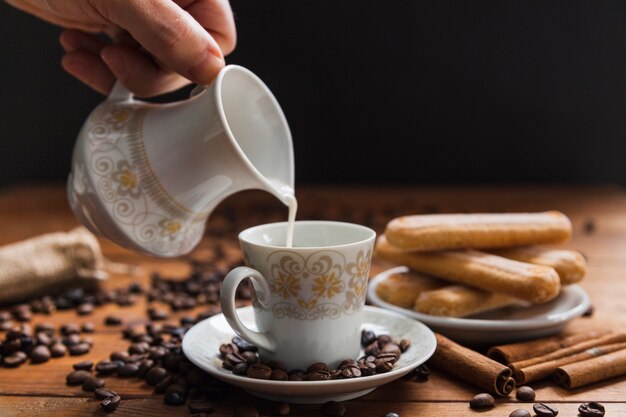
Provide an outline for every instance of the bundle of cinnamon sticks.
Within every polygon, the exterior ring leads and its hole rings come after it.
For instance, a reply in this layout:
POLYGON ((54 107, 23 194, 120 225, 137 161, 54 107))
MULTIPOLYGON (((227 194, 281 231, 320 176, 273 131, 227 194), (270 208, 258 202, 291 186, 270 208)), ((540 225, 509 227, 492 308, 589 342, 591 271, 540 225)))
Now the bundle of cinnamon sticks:
POLYGON ((551 376, 560 385, 569 389, 575 388, 621 375, 626 374, 626 332, 596 331, 594 332, 580 333, 569 336, 557 336, 539 340, 492 347, 487 354, 490 358, 507 365, 511 369, 517 385, 525 384, 551 376))
POLYGON ((492 347, 488 351, 486 356, 456 343, 437 333, 437 350, 429 362, 431 366, 454 377, 481 388, 495 395, 506 396, 517 386, 540 380, 552 376, 559 385, 571 389, 626 374, 626 332, 593 331, 565 336, 556 336, 532 341, 492 347))

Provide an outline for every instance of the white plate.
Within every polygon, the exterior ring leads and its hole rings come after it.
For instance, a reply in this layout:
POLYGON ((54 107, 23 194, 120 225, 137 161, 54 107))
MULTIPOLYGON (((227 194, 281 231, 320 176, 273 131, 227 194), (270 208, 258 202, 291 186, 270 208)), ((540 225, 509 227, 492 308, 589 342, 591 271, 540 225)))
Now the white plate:
POLYGON ((590 304, 588 296, 579 285, 571 285, 563 288, 561 294, 555 299, 545 304, 535 305, 511 306, 473 316, 469 318, 455 318, 435 316, 425 314, 391 304, 381 299, 376 292, 376 286, 389 275, 408 271, 405 266, 390 269, 377 275, 370 280, 368 291, 368 299, 371 304, 403 314, 407 316, 421 321, 435 331, 445 335, 461 343, 489 345, 500 344, 541 337, 557 333, 570 321, 580 316, 588 309, 590 304))
MULTIPOLYGON (((321 381, 306 381, 298 382, 261 380, 235 375, 222 367, 222 361, 219 356, 219 346, 224 343, 229 343, 235 334, 229 326, 221 313, 198 323, 187 332, 182 343, 183 351, 189 360, 216 378, 241 388, 259 397, 277 401, 283 401, 292 403, 317 404, 329 401, 344 401, 364 395, 372 391, 377 387, 402 377, 424 362, 435 352, 436 340, 432 331, 423 324, 387 310, 365 305, 363 328, 373 330, 377 335, 388 334, 397 339, 404 338, 411 340, 411 346, 400 358, 393 370, 387 373, 352 379, 321 381)), ((255 322, 252 307, 238 308, 238 315, 246 325, 255 329, 255 322)))

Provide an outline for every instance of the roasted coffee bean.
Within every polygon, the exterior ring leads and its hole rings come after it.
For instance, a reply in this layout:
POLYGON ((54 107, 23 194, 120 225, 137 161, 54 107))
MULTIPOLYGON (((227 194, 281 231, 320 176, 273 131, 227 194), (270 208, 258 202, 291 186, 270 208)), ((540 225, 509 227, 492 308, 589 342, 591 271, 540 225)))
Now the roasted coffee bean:
POLYGON ((154 392, 157 393, 162 393, 166 392, 167 388, 173 383, 173 377, 170 375, 168 375, 159 382, 155 387, 154 392))
POLYGON ((79 305, 76 310, 79 315, 88 315, 92 313, 94 308, 94 305, 90 303, 84 303, 80 305, 79 305))
POLYGON ((98 388, 94 390, 94 394, 95 398, 101 400, 108 397, 112 397, 118 394, 116 392, 106 388, 98 388))
POLYGON ((46 332, 41 332, 41 331, 36 334, 35 341, 35 343, 38 345, 50 346, 53 342, 53 338, 46 332))
POLYGON ((259 413, 257 409, 251 406, 237 406, 234 411, 234 417, 259 417, 259 413))
POLYGON ((578 409, 581 417, 603 417, 605 414, 605 407, 601 404, 597 402, 590 402, 586 403, 582 403, 578 409))
POLYGON ((116 410, 119 405, 121 401, 121 397, 119 395, 115 395, 113 396, 104 398, 100 403, 102 408, 106 411, 110 412, 116 410))
POLYGON ((426 364, 422 364, 417 367, 414 371, 415 376, 418 381, 426 381, 428 380, 430 375, 430 371, 427 365, 426 364))
POLYGON ((226 355, 225 361, 227 361, 233 366, 234 366, 240 363, 247 363, 246 358, 242 356, 243 355, 237 352, 233 352, 226 355))
POLYGON ((400 415, 396 413, 390 412, 392 413, 387 413, 380 417, 400 417, 400 415))
POLYGON ((331 379, 331 375, 329 371, 326 371, 320 370, 318 371, 310 372, 306 374, 306 379, 310 381, 318 381, 329 380, 331 379))
POLYGON ((230 353, 238 352, 238 348, 234 345, 230 343, 228 344, 222 344, 219 349, 221 359, 222 358, 223 359, 230 353))
POLYGON ((388 335, 384 334, 386 335, 381 335, 377 337, 377 341, 379 346, 381 349, 387 344, 392 342, 393 340, 390 335, 388 335))
POLYGON ((369 356, 377 356, 381 351, 380 347, 376 341, 374 341, 364 349, 364 353, 369 356))
POLYGON ((138 371, 137 372, 136 376, 140 378, 144 378, 147 373, 155 364, 154 360, 148 359, 144 359, 144 360, 140 362, 138 371))
POLYGON ((361 346, 365 347, 369 345, 376 340, 376 337, 374 332, 370 330, 364 329, 361 333, 361 346))
POLYGON ((82 389, 85 391, 93 391, 96 389, 104 387, 105 383, 106 382, 102 379, 91 376, 87 378, 82 382, 82 389))
POLYGON ((167 392, 164 397, 164 402, 166 405, 173 406, 177 406, 184 405, 186 400, 182 392, 174 390, 167 392))
POLYGON ((55 328, 54 324, 50 323, 44 323, 46 322, 42 323, 38 323, 35 327, 35 331, 36 333, 43 332, 47 333, 50 335, 54 334, 55 328))
POLYGON ((75 356, 82 355, 88 353, 90 349, 90 345, 87 343, 82 342, 72 346, 68 347, 68 352, 69 350, 70 355, 75 356))
POLYGON ((51 357, 51 353, 48 347, 44 345, 39 345, 32 349, 29 355, 30 359, 31 359, 31 363, 43 363, 48 361, 51 357))
POLYGON ((66 376, 66 384, 72 386, 79 385, 83 383, 87 378, 91 377, 91 373, 87 371, 83 370, 78 370, 72 372, 66 376))
POLYGON ((361 376, 361 372, 358 366, 354 365, 346 365, 348 366, 344 366, 341 370, 341 377, 345 379, 356 378, 361 376))
MULTIPOLYGON (((248 351, 244 351, 246 352, 242 352, 241 355, 245 360, 248 364, 252 364, 258 362, 258 357, 256 353, 254 352, 248 351)), ((272 366, 268 365, 269 366, 273 369, 272 366)))
POLYGON ((18 338, 17 339, 7 340, 6 341, 2 343, 0 351, 3 355, 8 355, 13 353, 19 350, 22 346, 22 339, 18 338))
POLYGON ((11 314, 7 311, 0 311, 0 322, 4 322, 10 320, 11 318, 11 314))
POLYGON ((257 352, 257 347, 238 336, 234 336, 236 337, 233 337, 232 342, 238 348, 239 352, 243 352, 248 351, 257 352))
POLYGON ((381 354, 392 354, 394 355, 396 360, 399 358, 402 352, 398 345, 397 345, 393 343, 387 343, 381 350, 381 354))
POLYGON ((197 399, 192 399, 188 401, 187 405, 190 412, 195 413, 210 413, 215 409, 212 403, 202 398, 195 398, 197 399))
POLYGON ((329 371, 328 365, 325 363, 321 362, 317 362, 309 366, 306 371, 307 374, 310 373, 318 371, 329 371))
POLYGON ((270 379, 272 380, 283 381, 287 381, 289 376, 288 375, 284 370, 280 369, 274 369, 271 371, 271 375, 270 379))
POLYGON ((325 403, 321 406, 321 411, 322 415, 330 417, 343 417, 347 411, 345 406, 338 402, 334 401, 330 401, 325 403))
POLYGON ((376 373, 376 367, 375 363, 371 362, 359 362, 358 365, 362 376, 368 376, 372 375, 376 373))
POLYGON ((90 360, 87 360, 73 364, 73 368, 76 370, 80 370, 91 371, 91 370, 93 367, 93 362, 90 360))
POLYGON ((290 406, 288 403, 284 402, 278 402, 280 403, 275 403, 273 407, 273 414, 279 416, 284 416, 289 415, 290 411, 290 406))
POLYGON ((150 307, 147 312, 150 319, 154 321, 158 321, 165 320, 169 317, 168 313, 164 310, 157 309, 153 307, 150 307))
POLYGON ((346 366, 356 365, 356 361, 355 361, 352 359, 346 359, 341 362, 339 366, 339 369, 341 369, 346 366))
POLYGON ((84 333, 93 333, 95 330, 95 326, 93 322, 86 322, 81 325, 81 331, 84 333))
POLYGON ((495 404, 495 400, 493 396, 487 393, 476 394, 472 399, 469 404, 471 409, 477 409, 481 410, 494 408, 495 404))
POLYGON ((80 327, 78 324, 74 323, 69 323, 62 325, 60 329, 62 335, 67 336, 67 335, 80 333, 80 327))
POLYGON ((149 349, 149 358, 153 360, 157 360, 161 359, 167 355, 168 351, 165 347, 161 346, 154 346, 149 349))
POLYGON ((97 373, 100 375, 111 375, 116 372, 117 368, 121 366, 121 363, 117 361, 102 360, 97 363, 95 368, 97 373))
POLYGON ((411 341, 408 339, 401 339, 398 345, 402 353, 406 352, 410 347, 411 345, 411 341))
POLYGON ((527 386, 521 386, 517 388, 516 393, 516 398, 521 401, 526 402, 530 402, 534 401, 535 397, 535 392, 531 387, 527 386))
POLYGON ((270 379, 272 372, 271 368, 268 366, 260 363, 256 363, 249 366, 247 370, 247 376, 251 378, 260 379, 270 379))
POLYGON ((13 321, 9 320, 10 321, 5 321, 1 323, 0 324, 0 331, 7 331, 14 327, 14 325, 13 321))
POLYGON ((543 403, 537 403, 533 405, 533 409, 535 413, 538 417, 553 417, 558 415, 559 411, 551 405, 543 403))
POLYGON ((147 353, 150 347, 151 346, 147 343, 143 342, 137 342, 139 343, 134 343, 129 347, 128 352, 131 354, 142 354, 147 353))
POLYGON ((17 367, 24 363, 27 359, 27 354, 21 351, 16 351, 7 356, 2 357, 2 361, 5 367, 12 368, 17 367))
POLYGON ((60 357, 64 356, 66 354, 67 350, 66 346, 59 342, 57 342, 52 344, 50 348, 51 356, 52 358, 60 357))
POLYGON ((340 379, 342 375, 342 370, 338 369, 333 369, 329 371, 331 381, 332 380, 340 379))
POLYGON ((119 317, 110 315, 105 318, 104 324, 108 326, 113 326, 122 324, 122 319, 119 317))
POLYGON ((168 373, 164 368, 160 367, 154 367, 147 372, 146 377, 146 382, 150 385, 156 386, 160 381, 161 382, 164 378, 168 376, 168 373))
POLYGON ((509 417, 531 417, 531 415, 529 411, 522 409, 517 409, 510 413, 509 417))
POLYGON ((135 364, 131 363, 127 363, 117 368, 117 375, 121 377, 131 377, 136 375, 139 369, 139 366, 135 364))
POLYGON ((62 339, 62 342, 68 347, 76 345, 81 342, 81 339, 79 335, 74 333, 70 334, 62 339))
POLYGON ((129 356, 130 356, 128 352, 124 351, 113 351, 109 356, 110 360, 113 361, 120 361, 126 363, 128 360, 129 356))

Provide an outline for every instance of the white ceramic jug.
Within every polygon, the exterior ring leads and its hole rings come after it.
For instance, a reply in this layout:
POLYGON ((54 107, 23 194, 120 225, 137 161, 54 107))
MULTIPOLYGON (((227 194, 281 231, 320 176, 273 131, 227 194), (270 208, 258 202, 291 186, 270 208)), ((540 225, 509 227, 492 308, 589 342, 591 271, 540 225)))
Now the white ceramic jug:
POLYGON ((68 180, 68 193, 70 204, 79 221, 91 230, 123 246, 158 256, 169 257, 188 253, 201 239, 207 218, 218 203, 231 194, 247 189, 263 189, 275 195, 286 204, 293 198, 294 168, 291 134, 282 110, 273 95, 261 80, 248 70, 239 66, 225 66, 211 85, 196 88, 188 100, 167 104, 153 104, 133 99, 129 91, 118 82, 109 97, 91 113, 79 134, 73 153, 72 171, 68 180))

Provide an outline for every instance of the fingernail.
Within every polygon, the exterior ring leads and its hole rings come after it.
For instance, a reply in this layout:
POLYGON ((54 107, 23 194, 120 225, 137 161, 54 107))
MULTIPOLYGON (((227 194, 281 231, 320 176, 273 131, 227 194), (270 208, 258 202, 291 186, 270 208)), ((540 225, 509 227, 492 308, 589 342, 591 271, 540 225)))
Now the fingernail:
POLYGON ((205 56, 199 63, 189 68, 189 77, 191 80, 200 84, 210 84, 225 64, 224 59, 221 55, 221 53, 218 55, 209 49, 207 49, 205 56))
POLYGON ((103 50, 100 55, 103 60, 111 70, 118 78, 122 78, 125 74, 126 70, 123 60, 119 54, 105 50, 103 50))

